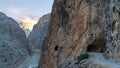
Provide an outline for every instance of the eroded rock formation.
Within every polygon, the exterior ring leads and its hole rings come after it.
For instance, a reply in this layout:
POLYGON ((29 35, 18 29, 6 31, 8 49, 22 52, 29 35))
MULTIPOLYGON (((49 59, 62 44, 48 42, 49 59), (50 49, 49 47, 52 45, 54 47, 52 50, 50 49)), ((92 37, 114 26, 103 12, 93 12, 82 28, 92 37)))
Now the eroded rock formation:
POLYGON ((81 64, 77 63, 77 57, 81 55, 82 54, 91 52, 100 53, 104 53, 104 57, 108 57, 105 59, 108 59, 119 63, 120 61, 120 51, 119 35, 119 29, 120 11, 119 7, 120 3, 119 0, 54 0, 53 8, 52 11, 51 18, 49 26, 49 31, 44 41, 42 48, 41 60, 40 61, 39 68, 102 68, 111 68, 108 66, 102 66, 102 64, 97 63, 89 59, 81 64), (81 65, 84 64, 84 66, 81 65))
POLYGON ((23 63, 27 56, 32 53, 30 48, 29 47, 28 42, 25 35, 24 31, 20 28, 18 23, 14 20, 12 18, 8 17, 4 14, 0 12, 0 68, 16 68, 22 63, 23 63))

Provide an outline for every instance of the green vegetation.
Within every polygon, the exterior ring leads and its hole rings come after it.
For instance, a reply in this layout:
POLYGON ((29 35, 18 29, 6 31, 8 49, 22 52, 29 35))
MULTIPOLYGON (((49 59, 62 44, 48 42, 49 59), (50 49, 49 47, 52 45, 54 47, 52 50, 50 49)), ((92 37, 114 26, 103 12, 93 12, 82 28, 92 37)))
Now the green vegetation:
POLYGON ((85 54, 81 54, 81 55, 77 57, 77 63, 80 63, 81 60, 88 59, 89 57, 89 56, 86 52, 85 54))

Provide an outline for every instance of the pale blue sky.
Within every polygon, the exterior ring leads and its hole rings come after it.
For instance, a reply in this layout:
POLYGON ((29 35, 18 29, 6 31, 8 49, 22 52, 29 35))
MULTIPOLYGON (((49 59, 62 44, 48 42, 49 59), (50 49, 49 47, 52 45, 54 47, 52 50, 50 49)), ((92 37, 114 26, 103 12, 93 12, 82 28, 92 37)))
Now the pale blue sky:
POLYGON ((0 0, 0 11, 5 12, 5 13, 10 11, 7 11, 12 8, 13 9, 17 9, 23 11, 25 11, 29 13, 33 13, 35 15, 42 15, 48 13, 50 13, 52 8, 53 0, 0 0))
POLYGON ((0 0, 0 12, 2 12, 9 16, 14 18, 15 19, 21 20, 26 19, 28 19, 28 17, 32 19, 34 18, 38 18, 37 19, 43 15, 51 12, 53 1, 54 0, 0 0))

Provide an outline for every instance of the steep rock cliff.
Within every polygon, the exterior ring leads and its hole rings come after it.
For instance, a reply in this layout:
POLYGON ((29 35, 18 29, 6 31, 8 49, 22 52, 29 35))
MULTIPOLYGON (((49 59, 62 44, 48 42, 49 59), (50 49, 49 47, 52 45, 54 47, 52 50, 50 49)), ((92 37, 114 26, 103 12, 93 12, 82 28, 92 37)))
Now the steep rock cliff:
POLYGON ((108 40, 106 45, 107 49, 105 54, 107 58, 109 58, 110 61, 114 61, 115 62, 120 63, 120 1, 118 0, 111 0, 111 6, 110 4, 112 11, 111 12, 112 18, 111 16, 112 21, 110 22, 112 22, 111 26, 112 24, 111 30, 108 35, 108 40))
POLYGON ((43 41, 45 37, 47 32, 48 26, 50 19, 50 14, 47 14, 41 17, 36 25, 34 25, 33 29, 30 34, 28 38, 30 46, 32 49, 38 49, 38 51, 43 43, 43 41))
POLYGON ((18 23, 14 20, 12 18, 8 17, 4 14, 0 12, 0 68, 17 68, 26 58, 29 54, 30 53, 32 53, 30 48, 29 47, 28 42, 25 35, 24 31, 20 28, 18 23))
POLYGON ((40 61, 39 68, 90 68, 106 68, 106 67, 110 68, 110 66, 102 66, 102 64, 94 62, 94 56, 92 60, 89 58, 81 64, 82 61, 80 61, 78 60, 80 55, 87 53, 90 55, 89 52, 92 52, 104 54, 103 57, 104 55, 105 60, 109 60, 108 59, 119 63, 120 59, 119 58, 120 53, 119 42, 119 14, 120 16, 119 7, 119 0, 54 0, 54 1, 49 28, 48 27, 49 30, 47 35, 44 41, 44 43, 42 47, 42 52, 40 61), (80 63, 77 62, 79 61, 80 63), (88 61, 88 65, 87 63, 88 61))

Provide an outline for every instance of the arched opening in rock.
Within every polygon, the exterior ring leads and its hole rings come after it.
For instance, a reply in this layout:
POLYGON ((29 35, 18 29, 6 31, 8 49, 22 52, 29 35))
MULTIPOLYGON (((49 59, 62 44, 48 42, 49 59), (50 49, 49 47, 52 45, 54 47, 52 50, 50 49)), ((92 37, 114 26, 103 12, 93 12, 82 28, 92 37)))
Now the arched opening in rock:
POLYGON ((93 43, 89 44, 87 48, 87 52, 94 52, 101 53, 105 52, 106 48, 105 44, 106 46, 106 41, 104 40, 96 39, 93 43))
POLYGON ((58 46, 55 46, 55 51, 58 51, 58 46))

